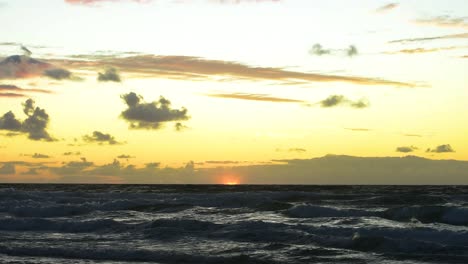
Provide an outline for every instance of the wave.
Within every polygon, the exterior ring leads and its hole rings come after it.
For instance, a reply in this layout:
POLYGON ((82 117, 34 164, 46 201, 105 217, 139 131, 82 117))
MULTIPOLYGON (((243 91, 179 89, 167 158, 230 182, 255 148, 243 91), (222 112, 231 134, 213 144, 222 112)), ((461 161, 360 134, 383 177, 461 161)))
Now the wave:
POLYGON ((111 219, 87 220, 82 221, 62 220, 54 220, 39 218, 5 218, 0 220, 0 230, 7 231, 44 231, 67 232, 73 233, 90 232, 94 232, 104 230, 110 230, 115 231, 118 229, 122 229, 127 227, 127 225, 111 219))
POLYGON ((400 221, 412 221, 416 220, 425 223, 433 223, 435 222, 448 224, 453 225, 468 225, 468 207, 440 206, 405 206, 401 207, 391 208, 382 213, 381 216, 388 219, 400 221))

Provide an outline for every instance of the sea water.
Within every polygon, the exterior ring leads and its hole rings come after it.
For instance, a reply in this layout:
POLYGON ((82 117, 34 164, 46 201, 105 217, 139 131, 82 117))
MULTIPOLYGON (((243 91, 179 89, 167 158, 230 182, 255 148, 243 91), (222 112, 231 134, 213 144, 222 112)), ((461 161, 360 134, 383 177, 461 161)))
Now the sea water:
POLYGON ((207 185, 29 185, 1 184, 0 189, 0 263, 290 263, 468 263, 468 187, 458 186, 325 186, 239 185, 235 186, 207 185))

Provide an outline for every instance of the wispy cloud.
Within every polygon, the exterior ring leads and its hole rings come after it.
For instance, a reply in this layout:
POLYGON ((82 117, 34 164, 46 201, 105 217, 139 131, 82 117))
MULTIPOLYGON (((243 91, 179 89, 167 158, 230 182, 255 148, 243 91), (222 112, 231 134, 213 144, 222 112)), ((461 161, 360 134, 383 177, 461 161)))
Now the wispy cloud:
POLYGON ((451 47, 447 47, 427 48, 423 48, 403 49, 395 51, 385 52, 383 53, 385 54, 412 54, 429 53, 443 51, 451 50, 462 49, 468 48, 468 46, 449 46, 451 47))
POLYGON ((0 98, 17 98, 26 97, 26 95, 15 93, 0 93, 0 98))
POLYGON ((388 43, 397 43, 416 42, 427 41, 445 39, 463 39, 468 38, 468 33, 461 33, 459 34, 453 34, 437 36, 429 37, 413 38, 401 39, 389 41, 388 43))
POLYGON ((332 95, 318 103, 321 107, 326 108, 334 107, 339 106, 351 106, 349 107, 360 109, 369 107, 369 102, 363 99, 357 101, 353 101, 349 99, 342 95, 332 95))
POLYGON ((353 57, 358 55, 358 50, 356 46, 354 45, 349 45, 349 47, 345 49, 331 49, 325 48, 319 43, 315 43, 309 51, 309 54, 312 55, 320 56, 341 53, 349 57, 353 57))
POLYGON ((403 134, 403 136, 410 137, 424 137, 422 135, 418 134, 403 134))
POLYGON ((286 103, 306 103, 306 101, 294 99, 285 98, 277 97, 273 97, 269 95, 261 94, 236 93, 226 94, 221 93, 219 94, 206 94, 206 96, 218 98, 236 99, 243 100, 261 101, 265 102, 286 103))
POLYGON ((372 131, 372 129, 364 128, 345 128, 343 129, 357 132, 367 132, 372 131))
POLYGON ((65 0, 66 3, 76 5, 95 6, 101 3, 110 2, 127 2, 144 3, 148 3, 152 1, 153 0, 65 0))
POLYGON ((290 71, 280 68, 256 67, 236 62, 216 60, 210 60, 198 57, 182 56, 165 56, 143 55, 141 56, 124 57, 91 61, 77 60, 51 60, 49 61, 59 63, 65 67, 87 70, 95 70, 106 66, 120 69, 120 71, 137 75, 140 77, 145 76, 181 80, 203 81, 210 80, 215 81, 227 78, 238 80, 263 81, 272 81, 280 83, 286 82, 291 84, 309 82, 343 82, 361 85, 386 85, 404 87, 415 87, 416 85, 412 83, 381 79, 368 77, 350 76, 331 75, 316 73, 290 71))
POLYGON ((2 96, 2 94, 8 94, 8 93, 16 95, 16 97, 24 97, 28 95, 26 93, 32 92, 33 93, 44 93, 48 94, 52 93, 52 91, 40 89, 29 89, 21 88, 15 85, 4 84, 0 84, 0 96, 2 96), (13 92, 15 93, 10 93, 13 92))
POLYGON ((413 20, 414 23, 421 25, 435 26, 440 27, 461 28, 468 29, 468 17, 451 17, 447 15, 443 16, 438 16, 434 17, 424 18, 413 20))
POLYGON ((400 5, 397 3, 390 3, 385 5, 384 5, 376 9, 375 12, 380 13, 386 13, 398 7, 400 5))

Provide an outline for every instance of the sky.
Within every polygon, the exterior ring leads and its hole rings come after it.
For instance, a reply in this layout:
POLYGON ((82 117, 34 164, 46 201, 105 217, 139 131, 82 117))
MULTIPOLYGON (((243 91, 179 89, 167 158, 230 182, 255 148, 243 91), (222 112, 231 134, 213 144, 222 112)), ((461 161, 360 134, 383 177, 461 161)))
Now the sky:
POLYGON ((229 184, 253 183, 292 184, 468 184, 468 103, 468 1, 462 0, 358 1, 254 0, 0 0, 0 182, 81 183, 206 183, 229 184))

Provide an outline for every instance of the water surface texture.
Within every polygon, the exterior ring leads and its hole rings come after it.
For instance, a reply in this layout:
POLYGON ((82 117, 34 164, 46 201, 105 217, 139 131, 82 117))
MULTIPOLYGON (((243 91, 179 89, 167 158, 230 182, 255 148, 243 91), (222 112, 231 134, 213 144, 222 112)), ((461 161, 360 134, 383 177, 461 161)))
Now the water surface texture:
POLYGON ((468 263, 468 187, 451 186, 278 186, 160 185, 24 185, 2 184, 0 188, 0 263, 294 263, 468 263))

